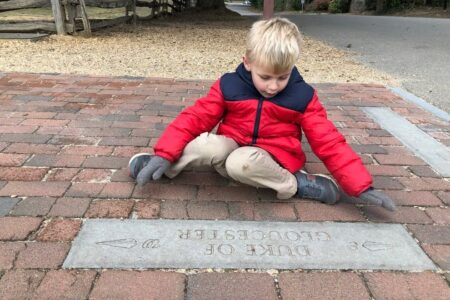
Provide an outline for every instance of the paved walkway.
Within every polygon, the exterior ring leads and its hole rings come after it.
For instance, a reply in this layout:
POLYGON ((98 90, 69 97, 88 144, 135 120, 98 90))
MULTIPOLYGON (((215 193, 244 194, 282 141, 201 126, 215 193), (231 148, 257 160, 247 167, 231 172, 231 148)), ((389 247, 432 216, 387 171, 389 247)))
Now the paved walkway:
MULTIPOLYGON (((395 198, 399 206, 398 213, 389 213, 375 207, 343 203, 333 206, 297 199, 280 202, 267 190, 237 185, 208 170, 184 173, 173 181, 165 180, 139 188, 127 177, 125 168, 129 157, 136 152, 149 150, 165 127, 181 109, 206 92, 211 82, 174 80, 153 78, 117 78, 27 74, 0 74, 0 299, 300 299, 450 299, 450 181, 438 175, 362 112, 359 106, 387 106, 450 147, 450 125, 397 97, 382 86, 354 84, 315 84, 332 119, 359 153, 375 178, 375 186, 395 198), (65 270, 61 266, 84 220, 91 218, 264 220, 293 222, 324 221, 379 223, 399 223, 405 227, 439 268, 437 272, 400 272, 356 270, 339 271, 303 270, 97 270, 65 270)), ((325 172, 323 165, 309 151, 307 169, 311 172, 325 172)))

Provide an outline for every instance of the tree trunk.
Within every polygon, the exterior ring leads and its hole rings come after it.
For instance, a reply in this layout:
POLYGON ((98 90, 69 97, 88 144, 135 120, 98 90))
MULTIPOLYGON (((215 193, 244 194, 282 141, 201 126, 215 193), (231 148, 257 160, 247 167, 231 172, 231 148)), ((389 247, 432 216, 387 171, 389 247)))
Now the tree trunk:
POLYGON ((225 7, 225 5, 224 0, 198 0, 196 6, 197 8, 208 9, 224 9, 225 7))
POLYGON ((263 7, 263 18, 267 20, 268 19, 272 18, 274 13, 274 0, 264 0, 263 7))
POLYGON ((381 13, 385 11, 385 4, 386 6, 385 0, 377 0, 376 3, 376 13, 381 13))

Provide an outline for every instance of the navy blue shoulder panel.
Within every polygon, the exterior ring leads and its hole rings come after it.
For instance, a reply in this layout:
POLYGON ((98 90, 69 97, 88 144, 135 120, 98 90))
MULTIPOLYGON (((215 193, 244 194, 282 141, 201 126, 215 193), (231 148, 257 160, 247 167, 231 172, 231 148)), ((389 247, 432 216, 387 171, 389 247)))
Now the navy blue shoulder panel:
POLYGON ((304 81, 298 70, 294 67, 288 84, 285 89, 278 94, 274 97, 270 99, 270 101, 280 106, 297 111, 301 112, 303 113, 308 105, 312 99, 314 95, 314 89, 308 84, 304 81))
POLYGON ((245 70, 243 64, 240 64, 235 72, 231 73, 227 73, 223 75, 220 81, 220 87, 225 100, 232 101, 236 101, 248 99, 257 99, 261 97, 261 96, 253 84, 250 73, 245 70), (245 72, 249 74, 245 74, 245 72))
MULTIPOLYGON (((285 108, 301 112, 304 112, 307 106, 312 99, 314 94, 314 89, 303 80, 296 67, 293 68, 288 84, 285 89, 274 97, 266 100, 285 108)), ((251 77, 251 73, 246 70, 241 63, 236 70, 236 72, 224 74, 220 81, 220 87, 225 100, 228 101, 236 101, 252 99, 257 99, 263 97, 254 86, 251 77)))

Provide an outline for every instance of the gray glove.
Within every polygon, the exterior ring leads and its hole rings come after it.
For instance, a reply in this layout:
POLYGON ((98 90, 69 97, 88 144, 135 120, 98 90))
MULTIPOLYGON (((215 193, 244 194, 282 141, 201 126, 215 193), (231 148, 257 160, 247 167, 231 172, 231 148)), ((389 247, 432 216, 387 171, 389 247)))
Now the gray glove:
POLYGON ((386 209, 390 211, 394 211, 397 209, 395 204, 393 200, 391 198, 384 194, 373 189, 374 188, 369 188, 369 189, 359 195, 358 199, 362 200, 374 205, 381 206, 386 209))
POLYGON ((147 164, 138 174, 136 180, 139 185, 143 185, 151 180, 157 180, 161 178, 164 173, 168 170, 171 164, 168 160, 159 156, 155 155, 151 156, 150 160, 147 164))

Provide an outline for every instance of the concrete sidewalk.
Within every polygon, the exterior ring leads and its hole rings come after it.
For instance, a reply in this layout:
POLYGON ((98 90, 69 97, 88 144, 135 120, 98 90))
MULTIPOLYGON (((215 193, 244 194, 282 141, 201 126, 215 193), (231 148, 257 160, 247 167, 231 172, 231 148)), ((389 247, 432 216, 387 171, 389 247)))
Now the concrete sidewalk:
MULTIPOLYGON (((450 180, 440 176, 360 110, 360 106, 382 106, 389 107, 444 144, 450 147, 450 125, 398 97, 382 86, 355 84, 314 84, 330 116, 374 176, 374 186, 392 196, 400 207, 395 214, 374 207, 344 203, 332 206, 299 199, 279 202, 271 191, 238 185, 209 170, 185 172, 174 180, 162 180, 139 189, 125 172, 129 157, 138 152, 149 151, 166 125, 186 106, 205 93, 212 82, 175 80, 158 78, 118 78, 39 74, 0 74, 0 299, 310 299, 450 299, 450 180), (437 272, 409 272, 356 270, 334 271, 312 270, 266 270, 250 269, 228 270, 214 269, 160 270, 62 269, 62 264, 84 221, 89 218, 231 220, 283 221, 290 222, 323 221, 378 223, 399 223, 412 235, 438 268, 437 272)), ((323 165, 309 150, 306 171, 327 173, 323 165)))

